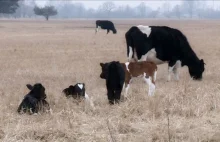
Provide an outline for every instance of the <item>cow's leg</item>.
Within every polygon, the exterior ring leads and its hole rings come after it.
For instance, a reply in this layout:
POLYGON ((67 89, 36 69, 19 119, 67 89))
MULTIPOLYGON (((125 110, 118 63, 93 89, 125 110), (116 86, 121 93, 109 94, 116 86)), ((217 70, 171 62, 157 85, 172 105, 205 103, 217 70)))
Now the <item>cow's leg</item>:
POLYGON ((112 105, 114 104, 114 91, 109 89, 108 88, 107 97, 108 95, 109 104, 112 105))
POLYGON ((173 72, 174 67, 176 63, 176 61, 169 61, 168 66, 168 77, 167 81, 170 81, 171 79, 171 75, 173 72))
POLYGON ((179 78, 179 75, 178 70, 181 66, 181 61, 178 60, 175 65, 173 71, 175 77, 175 81, 176 79, 178 82, 179 78))
POLYGON ((122 89, 120 90, 116 90, 115 93, 115 97, 114 95, 115 101, 115 103, 119 103, 121 95, 121 93, 122 89))
POLYGON ((108 34, 110 30, 108 28, 107 30, 107 34, 108 34))

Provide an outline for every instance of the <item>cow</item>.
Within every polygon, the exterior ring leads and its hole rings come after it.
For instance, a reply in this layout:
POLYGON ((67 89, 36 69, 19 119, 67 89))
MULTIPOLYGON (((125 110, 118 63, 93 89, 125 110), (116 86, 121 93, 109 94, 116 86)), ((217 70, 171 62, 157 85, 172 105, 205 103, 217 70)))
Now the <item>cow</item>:
POLYGON ((81 100, 84 99, 89 102, 92 107, 94 108, 94 104, 93 103, 89 97, 85 90, 85 83, 76 83, 75 85, 71 85, 67 88, 66 88, 62 91, 65 95, 65 96, 69 98, 70 97, 71 97, 77 100, 81 100))
POLYGON ((105 20, 97 20, 96 23, 96 34, 97 32, 100 28, 103 29, 107 29, 107 35, 110 31, 110 29, 113 33, 114 34, 118 33, 117 32, 117 31, 114 25, 111 21, 105 20))
POLYGON ((40 111, 42 111, 42 112, 50 110, 50 108, 49 104, 46 100, 47 97, 45 93, 45 88, 41 83, 37 83, 33 86, 29 84, 26 85, 27 87, 30 91, 23 99, 17 110, 17 112, 21 114, 22 113, 36 114, 37 113, 40 111))
POLYGON ((149 87, 147 88, 149 89, 148 94, 149 96, 154 95, 155 89, 155 84, 157 72, 157 66, 155 63, 146 61, 138 62, 132 62, 120 63, 117 61, 111 61, 113 62, 105 63, 100 63, 100 65, 102 69, 100 76, 102 79, 106 79, 106 86, 108 91, 107 96, 108 94, 109 103, 113 105, 113 100, 117 101, 120 100, 121 93, 123 88, 125 88, 125 93, 124 97, 127 97, 129 87, 131 82, 133 78, 140 77, 142 77, 149 87))
POLYGON ((205 64, 203 59, 200 60, 192 49, 186 37, 182 32, 177 29, 172 28, 165 26, 145 26, 141 25, 137 26, 132 26, 125 34, 126 41, 127 47, 127 52, 128 62, 133 60, 138 61, 151 61, 157 64, 157 65, 162 64, 168 62, 168 77, 167 81, 171 81, 171 73, 174 73, 176 80, 179 80, 178 68, 186 65, 188 68, 190 76, 195 80, 202 80, 202 75, 205 69, 204 66, 205 64))

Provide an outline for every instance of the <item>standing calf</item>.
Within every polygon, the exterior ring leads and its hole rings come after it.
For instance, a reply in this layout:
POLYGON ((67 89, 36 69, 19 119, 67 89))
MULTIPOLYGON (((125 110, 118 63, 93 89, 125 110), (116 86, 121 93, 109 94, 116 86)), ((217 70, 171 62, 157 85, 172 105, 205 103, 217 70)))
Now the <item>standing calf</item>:
POLYGON ((142 76, 146 83, 148 84, 149 88, 148 95, 150 96, 154 94, 155 90, 155 84, 157 71, 157 67, 155 63, 146 61, 140 62, 131 62, 121 63, 114 61, 113 62, 105 63, 100 63, 100 65, 102 69, 100 76, 102 79, 106 79, 106 85, 108 93, 107 92, 108 99, 110 104, 114 104, 114 100, 117 104, 120 99, 122 89, 124 83, 125 91, 125 97, 127 97, 128 90, 131 82, 132 78, 142 76))
POLYGON ((26 113, 28 112, 29 114, 38 113, 39 111, 50 110, 50 108, 49 104, 46 100, 46 98, 45 89, 43 85, 39 83, 38 83, 33 86, 29 84, 26 85, 27 87, 30 91, 24 98, 19 106, 17 110, 19 114, 20 113, 22 112, 26 113))

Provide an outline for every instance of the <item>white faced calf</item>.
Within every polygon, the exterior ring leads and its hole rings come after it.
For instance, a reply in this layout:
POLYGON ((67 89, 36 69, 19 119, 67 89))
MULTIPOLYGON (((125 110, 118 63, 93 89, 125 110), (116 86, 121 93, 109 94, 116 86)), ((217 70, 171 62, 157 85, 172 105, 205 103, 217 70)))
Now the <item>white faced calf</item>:
POLYGON ((127 97, 127 95, 131 80, 135 77, 139 77, 142 76, 145 82, 148 84, 149 88, 148 94, 149 96, 154 95, 155 89, 155 84, 157 71, 157 67, 155 63, 146 61, 141 61, 143 62, 127 62, 123 64, 122 64, 124 68, 125 72, 125 85, 124 83, 125 91, 125 97, 127 97))

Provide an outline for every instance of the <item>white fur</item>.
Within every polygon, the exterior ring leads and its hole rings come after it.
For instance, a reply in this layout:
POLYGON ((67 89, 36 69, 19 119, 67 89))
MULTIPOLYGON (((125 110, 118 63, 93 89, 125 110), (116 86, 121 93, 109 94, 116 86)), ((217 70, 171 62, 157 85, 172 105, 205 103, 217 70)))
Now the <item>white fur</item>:
POLYGON ((146 77, 146 73, 144 73, 144 79, 145 81, 148 85, 149 90, 148 91, 148 96, 150 96, 154 95, 155 90, 155 86, 152 82, 152 81, 151 77, 147 78, 146 77))
POLYGON ((168 67, 168 80, 166 81, 170 81, 171 79, 171 75, 173 71, 174 66, 172 67, 168 67))
POLYGON ((123 96, 127 97, 128 96, 127 93, 128 95, 128 90, 130 87, 130 85, 128 83, 127 86, 125 89, 125 95, 123 96))
POLYGON ((80 84, 77 84, 80 89, 84 88, 83 87, 83 84, 79 83, 80 84))
POLYGON ((147 52, 147 56, 146 59, 147 61, 151 61, 155 63, 156 64, 161 64, 165 62, 161 60, 156 57, 157 54, 154 47, 152 50, 151 48, 151 50, 147 52))
POLYGON ((179 78, 178 70, 181 66, 181 62, 182 61, 178 60, 175 65, 173 71, 175 77, 175 81, 176 79, 178 82, 179 78))
POLYGON ((128 71, 129 73, 129 68, 128 67, 130 63, 128 62, 125 63, 126 67, 126 68, 128 71))
POLYGON ((129 57, 128 61, 130 61, 132 59, 133 51, 132 52, 132 47, 129 46, 129 57))
POLYGON ((147 35, 148 38, 151 32, 151 28, 148 26, 139 25, 137 26, 140 30, 141 31, 147 35))
POLYGON ((155 71, 154 74, 154 81, 156 81, 157 71, 155 71))

